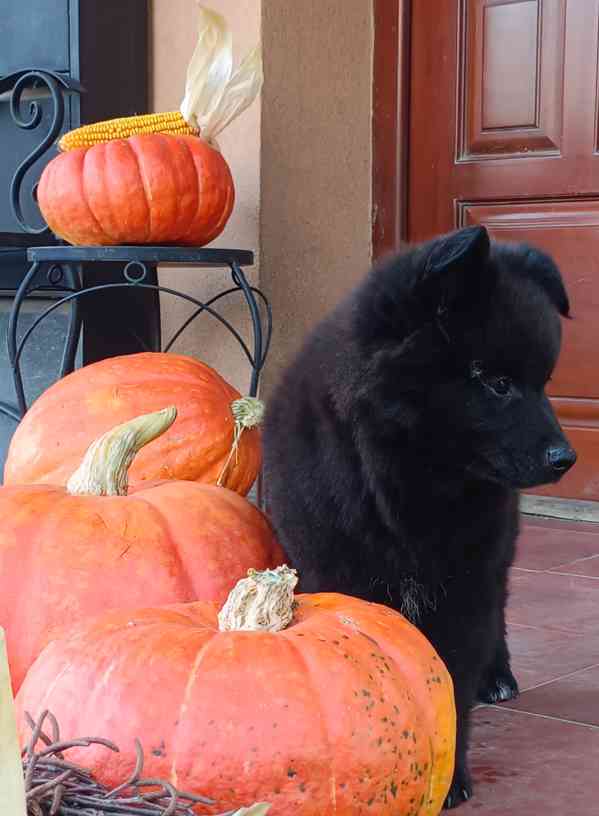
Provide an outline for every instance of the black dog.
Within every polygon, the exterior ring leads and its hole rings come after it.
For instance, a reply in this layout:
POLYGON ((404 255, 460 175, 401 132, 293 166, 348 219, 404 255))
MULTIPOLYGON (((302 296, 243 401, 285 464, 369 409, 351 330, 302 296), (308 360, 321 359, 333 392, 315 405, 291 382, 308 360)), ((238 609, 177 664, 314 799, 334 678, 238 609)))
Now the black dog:
POLYGON ((340 591, 397 608, 419 626, 441 655, 453 677, 458 715, 456 768, 446 807, 455 806, 472 794, 467 758, 469 712, 476 698, 493 703, 515 697, 519 690, 510 669, 504 618, 508 576, 518 530, 518 489, 558 480, 577 458, 564 437, 544 391, 557 360, 561 341, 560 315, 569 315, 568 298, 558 269, 550 258, 530 246, 491 244, 484 227, 469 227, 408 251, 377 268, 316 329, 283 378, 267 410, 264 437, 267 505, 283 545, 298 570, 303 591, 340 591))

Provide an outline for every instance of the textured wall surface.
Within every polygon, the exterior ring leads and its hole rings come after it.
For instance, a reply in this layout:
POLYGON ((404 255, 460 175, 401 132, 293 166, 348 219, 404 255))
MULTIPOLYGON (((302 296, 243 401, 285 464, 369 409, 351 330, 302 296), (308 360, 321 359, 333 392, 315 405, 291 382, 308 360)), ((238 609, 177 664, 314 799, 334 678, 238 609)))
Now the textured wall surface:
POLYGON ((266 395, 310 328, 366 272, 371 256, 371 111, 373 30, 372 3, 367 0, 263 0, 262 20, 265 57, 265 84, 262 99, 261 284, 272 300, 276 328, 275 339, 263 385, 266 395))
MULTIPOLYGON (((252 281, 257 282, 259 278, 260 135, 260 103, 259 99, 218 137, 221 149, 231 168, 236 187, 236 205, 225 231, 211 246, 232 246, 254 250, 257 264, 250 272, 252 281)), ((178 109, 184 93, 186 67, 197 42, 197 5, 195 0, 151 0, 151 98, 153 111, 178 109)), ((249 371, 247 363, 235 341, 209 315, 204 315, 183 334, 172 350, 196 356, 215 367, 240 390, 246 391, 249 383, 249 371)), ((225 16, 232 30, 235 56, 238 61, 258 42, 260 35, 261 0, 207 0, 206 5, 225 16)), ((178 288, 201 299, 207 299, 220 289, 229 286, 229 272, 180 269, 162 269, 160 276, 161 284, 178 288)), ((165 294, 162 298, 163 327, 165 338, 169 337, 191 311, 191 305, 165 294)), ((240 328, 244 337, 249 338, 249 323, 246 309, 240 296, 235 295, 236 299, 221 308, 222 314, 240 328)))

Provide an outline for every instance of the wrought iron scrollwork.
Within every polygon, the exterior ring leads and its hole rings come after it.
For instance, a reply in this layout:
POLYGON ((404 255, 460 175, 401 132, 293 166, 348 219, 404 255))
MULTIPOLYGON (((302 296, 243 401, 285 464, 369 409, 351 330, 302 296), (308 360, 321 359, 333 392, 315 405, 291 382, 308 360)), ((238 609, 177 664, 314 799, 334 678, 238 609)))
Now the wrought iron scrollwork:
POLYGON ((143 283, 147 276, 147 268, 142 261, 132 260, 126 264, 123 274, 128 283, 135 285, 143 283))
MULTIPOLYGON (((33 262, 16 295, 10 315, 7 338, 8 355, 12 370, 19 415, 25 415, 27 404, 21 369, 21 359, 26 343, 39 324, 60 307, 68 304, 73 308, 61 364, 61 377, 74 369, 80 325, 78 303, 84 297, 98 295, 102 292, 135 288, 171 295, 188 303, 195 308, 163 348, 168 351, 189 325, 202 313, 210 315, 235 338, 249 364, 251 371, 249 391, 250 397, 257 394, 260 375, 264 366, 270 345, 272 330, 272 314, 271 307, 264 293, 249 283, 240 264, 233 255, 223 262, 230 269, 233 285, 204 302, 188 294, 169 287, 146 283, 147 267, 143 259, 131 257, 125 262, 123 269, 124 282, 113 282, 85 287, 77 272, 78 264, 84 254, 94 263, 103 252, 102 248, 53 247, 30 250, 28 254, 33 262), (45 269, 47 283, 65 293, 40 312, 19 338, 18 329, 20 311, 25 298, 36 288, 35 284, 38 274, 45 269), (253 343, 248 344, 240 332, 214 307, 221 299, 236 293, 243 296, 249 311, 253 343)), ((197 254, 204 265, 221 268, 223 261, 218 256, 219 250, 199 250, 197 254), (212 260, 206 264, 207 256, 212 260)), ((166 259, 181 262, 180 249, 173 248, 166 259)), ((141 248, 127 247, 128 256, 143 252, 141 248)))
POLYGON ((59 285, 63 281, 64 275, 64 271, 62 266, 58 264, 53 264, 48 268, 47 275, 47 280, 49 285, 55 287, 59 285))
MULTIPOLYGON (((23 213, 21 190, 25 176, 30 169, 54 144, 63 127, 65 116, 65 93, 80 93, 84 89, 77 81, 57 73, 38 69, 25 69, 0 78, 0 94, 10 93, 9 105, 12 118, 16 126, 25 130, 35 130, 43 120, 43 111, 40 102, 35 99, 29 100, 28 114, 23 113, 24 104, 23 95, 26 89, 38 89, 45 87, 49 93, 52 101, 52 118, 49 129, 43 139, 26 157, 15 170, 10 187, 10 200, 13 213, 22 230, 27 234, 40 235, 50 232, 46 226, 36 227, 28 223, 23 213)), ((32 191, 35 200, 37 184, 32 191)))

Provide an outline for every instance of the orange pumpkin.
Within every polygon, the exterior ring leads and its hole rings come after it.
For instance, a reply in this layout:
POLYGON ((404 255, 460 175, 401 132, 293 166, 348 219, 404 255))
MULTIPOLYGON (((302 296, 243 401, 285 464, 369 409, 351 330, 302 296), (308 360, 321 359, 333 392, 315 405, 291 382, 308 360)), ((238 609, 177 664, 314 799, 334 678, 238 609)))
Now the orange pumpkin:
POLYGON ((4 485, 35 483, 63 485, 78 466, 89 445, 112 427, 147 412, 155 411, 166 405, 175 404, 178 412, 177 425, 138 454, 130 470, 129 481, 132 488, 152 480, 179 479, 215 484, 222 474, 221 484, 243 495, 249 491, 261 467, 261 448, 258 428, 248 429, 242 433, 235 456, 230 457, 235 431, 235 423, 230 405, 241 396, 215 370, 192 358, 173 354, 150 352, 106 359, 78 370, 57 382, 41 395, 24 417, 12 438, 4 473, 4 485))
POLYGON ((89 148, 80 148, 57 155, 45 168, 40 179, 37 196, 41 211, 52 232, 74 245, 162 244, 205 245, 218 236, 226 225, 234 204, 234 185, 229 167, 221 153, 199 137, 166 135, 157 133, 132 136, 97 144, 89 148))
POLYGON ((67 487, 37 485, 0 488, 0 625, 6 629, 10 667, 16 689, 33 660, 58 628, 109 609, 200 600, 223 601, 234 583, 253 565, 271 566, 282 562, 283 556, 269 523, 259 510, 237 494, 224 488, 174 480, 140 488, 127 495, 127 467, 135 451, 169 426, 177 412, 172 409, 139 418, 113 430, 92 445, 78 471, 70 479, 67 487))
POLYGON ((99 746, 68 752, 73 761, 84 760, 103 783, 112 786, 126 778, 135 764, 133 739, 140 737, 148 756, 146 772, 151 777, 167 776, 176 786, 237 806, 253 801, 271 802, 273 816, 350 816, 354 814, 435 816, 440 812, 452 778, 455 738, 455 712, 451 679, 439 657, 421 633, 394 610, 338 594, 298 595, 290 624, 295 573, 285 568, 254 574, 236 586, 218 619, 215 604, 199 603, 112 613, 71 630, 65 638, 49 644, 29 672, 16 700, 22 740, 30 738, 24 711, 35 716, 49 708, 59 720, 64 738, 97 732, 115 741, 122 750, 117 755, 99 746))

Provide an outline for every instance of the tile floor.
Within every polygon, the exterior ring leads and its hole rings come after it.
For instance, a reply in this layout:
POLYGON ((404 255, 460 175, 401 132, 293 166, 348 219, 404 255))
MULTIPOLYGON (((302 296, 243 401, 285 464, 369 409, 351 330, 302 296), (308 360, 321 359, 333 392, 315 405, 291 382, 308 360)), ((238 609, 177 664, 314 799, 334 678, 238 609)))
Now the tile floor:
POLYGON ((498 706, 480 706, 474 713, 471 760, 476 796, 457 811, 462 816, 569 816, 599 816, 599 525, 528 518, 523 527, 517 561, 512 574, 508 622, 512 665, 521 687, 520 699, 498 706))

